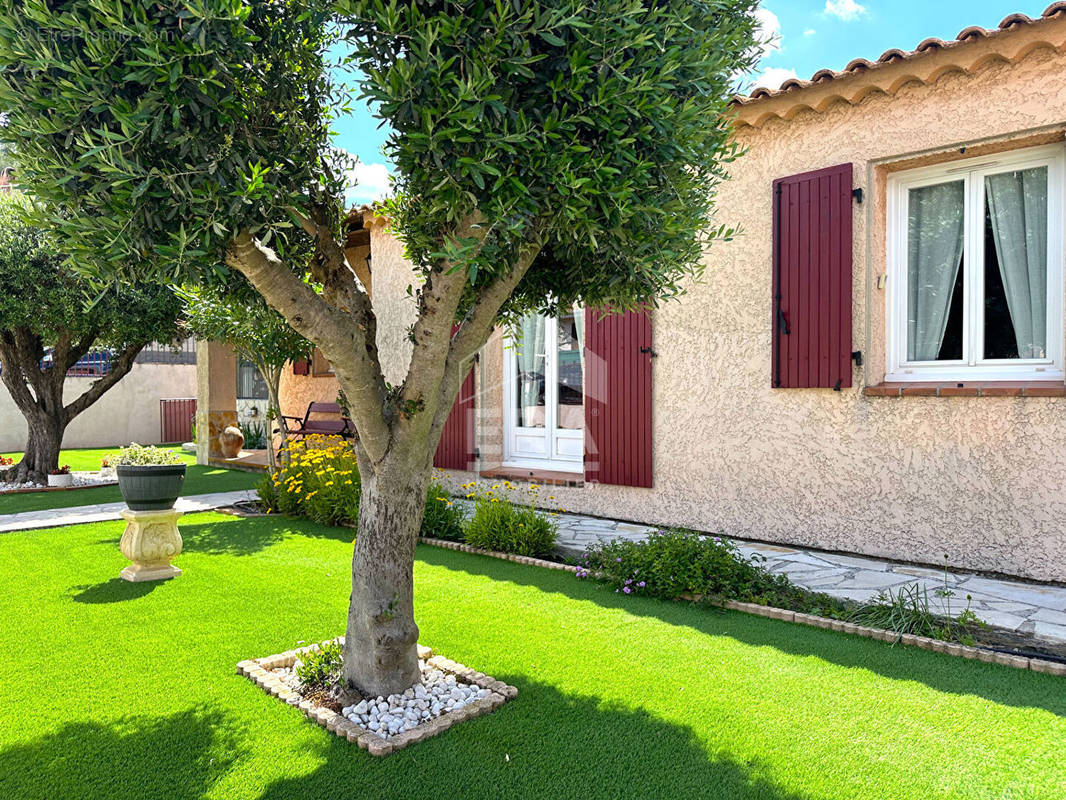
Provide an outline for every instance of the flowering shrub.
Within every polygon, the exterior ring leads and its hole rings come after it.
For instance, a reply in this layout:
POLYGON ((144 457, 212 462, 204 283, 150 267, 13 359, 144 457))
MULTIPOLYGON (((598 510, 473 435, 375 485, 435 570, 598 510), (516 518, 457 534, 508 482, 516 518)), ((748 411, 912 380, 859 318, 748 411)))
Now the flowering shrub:
POLYGON ((732 542, 717 536, 707 536, 686 530, 658 530, 642 542, 619 540, 593 547, 582 561, 577 574, 579 578, 597 578, 611 585, 618 593, 646 595, 665 599, 694 598, 742 600, 840 618, 848 612, 846 604, 828 596, 807 591, 793 584, 786 575, 771 572, 763 566, 763 556, 744 557, 732 542))
POLYGON ((179 454, 172 450, 153 446, 143 446, 132 442, 129 446, 121 448, 110 465, 115 466, 121 465, 140 466, 176 465, 184 463, 179 454))
POLYGON ((325 525, 353 525, 357 522, 360 491, 360 482, 355 450, 350 442, 336 436, 313 435, 287 444, 285 461, 272 476, 265 477, 257 487, 261 501, 268 512, 306 517, 325 525))
POLYGON ((51 470, 50 475, 65 475, 70 474, 71 470, 69 465, 63 465, 55 469, 51 470))
POLYGON ((452 541, 462 541, 464 537, 463 525, 464 515, 461 508, 455 502, 448 491, 442 486, 440 482, 436 480, 430 484, 427 496, 427 500, 420 535, 426 537, 452 541))
POLYGON ((550 555, 554 547, 558 528, 548 515, 536 509, 539 499, 539 487, 532 483, 525 491, 525 499, 516 502, 511 496, 516 487, 509 482, 504 482, 502 496, 500 483, 484 490, 475 484, 466 484, 463 488, 469 489, 467 497, 474 501, 474 512, 466 527, 465 542, 471 546, 489 550, 506 552, 531 557, 544 557, 550 555))
POLYGON ((8 466, 12 466, 14 463, 14 459, 11 457, 6 457, 0 456, 0 467, 8 466))
POLYGON ((310 652, 303 654, 295 663, 293 669, 296 676, 300 681, 303 687, 310 688, 314 687, 321 688, 327 687, 338 681, 343 661, 342 648, 337 642, 327 642, 317 646, 310 652))

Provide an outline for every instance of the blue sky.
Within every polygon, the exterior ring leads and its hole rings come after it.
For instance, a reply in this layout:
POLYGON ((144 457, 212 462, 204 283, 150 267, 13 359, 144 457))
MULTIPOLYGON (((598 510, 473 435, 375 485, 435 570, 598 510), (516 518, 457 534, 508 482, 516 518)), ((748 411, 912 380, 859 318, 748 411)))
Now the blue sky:
MULTIPOLYGON (((758 84, 776 89, 784 79, 795 76, 805 79, 821 68, 841 69, 851 60, 860 56, 872 61, 889 48, 911 49, 928 36, 951 40, 963 29, 972 25, 993 28, 1006 16, 1017 11, 1036 18, 1052 0, 847 0, 765 0, 758 11, 766 40, 765 54, 748 89, 758 84)), ((388 190, 388 177, 391 167, 380 151, 387 133, 366 107, 358 107, 335 123, 337 145, 358 157, 361 163, 351 178, 359 184, 348 193, 350 203, 363 203, 382 197, 388 190)))

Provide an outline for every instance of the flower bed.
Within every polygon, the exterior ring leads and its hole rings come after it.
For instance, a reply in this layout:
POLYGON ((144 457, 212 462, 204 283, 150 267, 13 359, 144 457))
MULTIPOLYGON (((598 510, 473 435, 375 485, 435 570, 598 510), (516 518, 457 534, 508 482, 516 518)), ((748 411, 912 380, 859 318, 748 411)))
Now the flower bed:
POLYGON ((440 733, 458 722, 489 713, 518 695, 516 688, 433 653, 430 648, 418 645, 419 664, 423 680, 400 694, 387 697, 365 698, 334 685, 326 689, 321 686, 306 687, 299 676, 302 661, 342 643, 343 637, 264 658, 242 661, 237 666, 237 673, 248 677, 267 692, 300 709, 313 721, 376 756, 383 756, 440 733))
POLYGON ((32 492, 52 492, 100 486, 115 486, 117 482, 113 472, 86 472, 80 471, 70 473, 73 477, 72 485, 68 486, 51 486, 32 482, 14 483, 0 482, 0 494, 32 492))

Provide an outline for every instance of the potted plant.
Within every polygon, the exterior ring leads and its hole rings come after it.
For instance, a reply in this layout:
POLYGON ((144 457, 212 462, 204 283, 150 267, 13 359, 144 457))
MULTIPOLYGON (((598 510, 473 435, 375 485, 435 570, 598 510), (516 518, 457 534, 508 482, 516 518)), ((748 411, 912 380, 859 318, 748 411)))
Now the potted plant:
POLYGON ((49 487, 58 487, 67 488, 73 485, 73 476, 71 473, 69 465, 64 465, 51 471, 47 478, 49 487))
POLYGON ((120 490, 129 508, 135 511, 161 510, 172 508, 180 493, 185 478, 186 468, 179 455, 171 450, 134 444, 121 449, 114 461, 120 490))

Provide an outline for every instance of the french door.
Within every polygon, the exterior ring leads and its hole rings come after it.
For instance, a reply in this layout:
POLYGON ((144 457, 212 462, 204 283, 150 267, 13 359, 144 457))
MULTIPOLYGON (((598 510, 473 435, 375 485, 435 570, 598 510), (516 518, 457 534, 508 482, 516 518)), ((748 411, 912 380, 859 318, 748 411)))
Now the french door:
POLYGON ((583 470, 584 440, 584 309, 574 306, 555 318, 533 313, 525 317, 505 345, 505 374, 504 391, 505 465, 578 472, 583 470))

